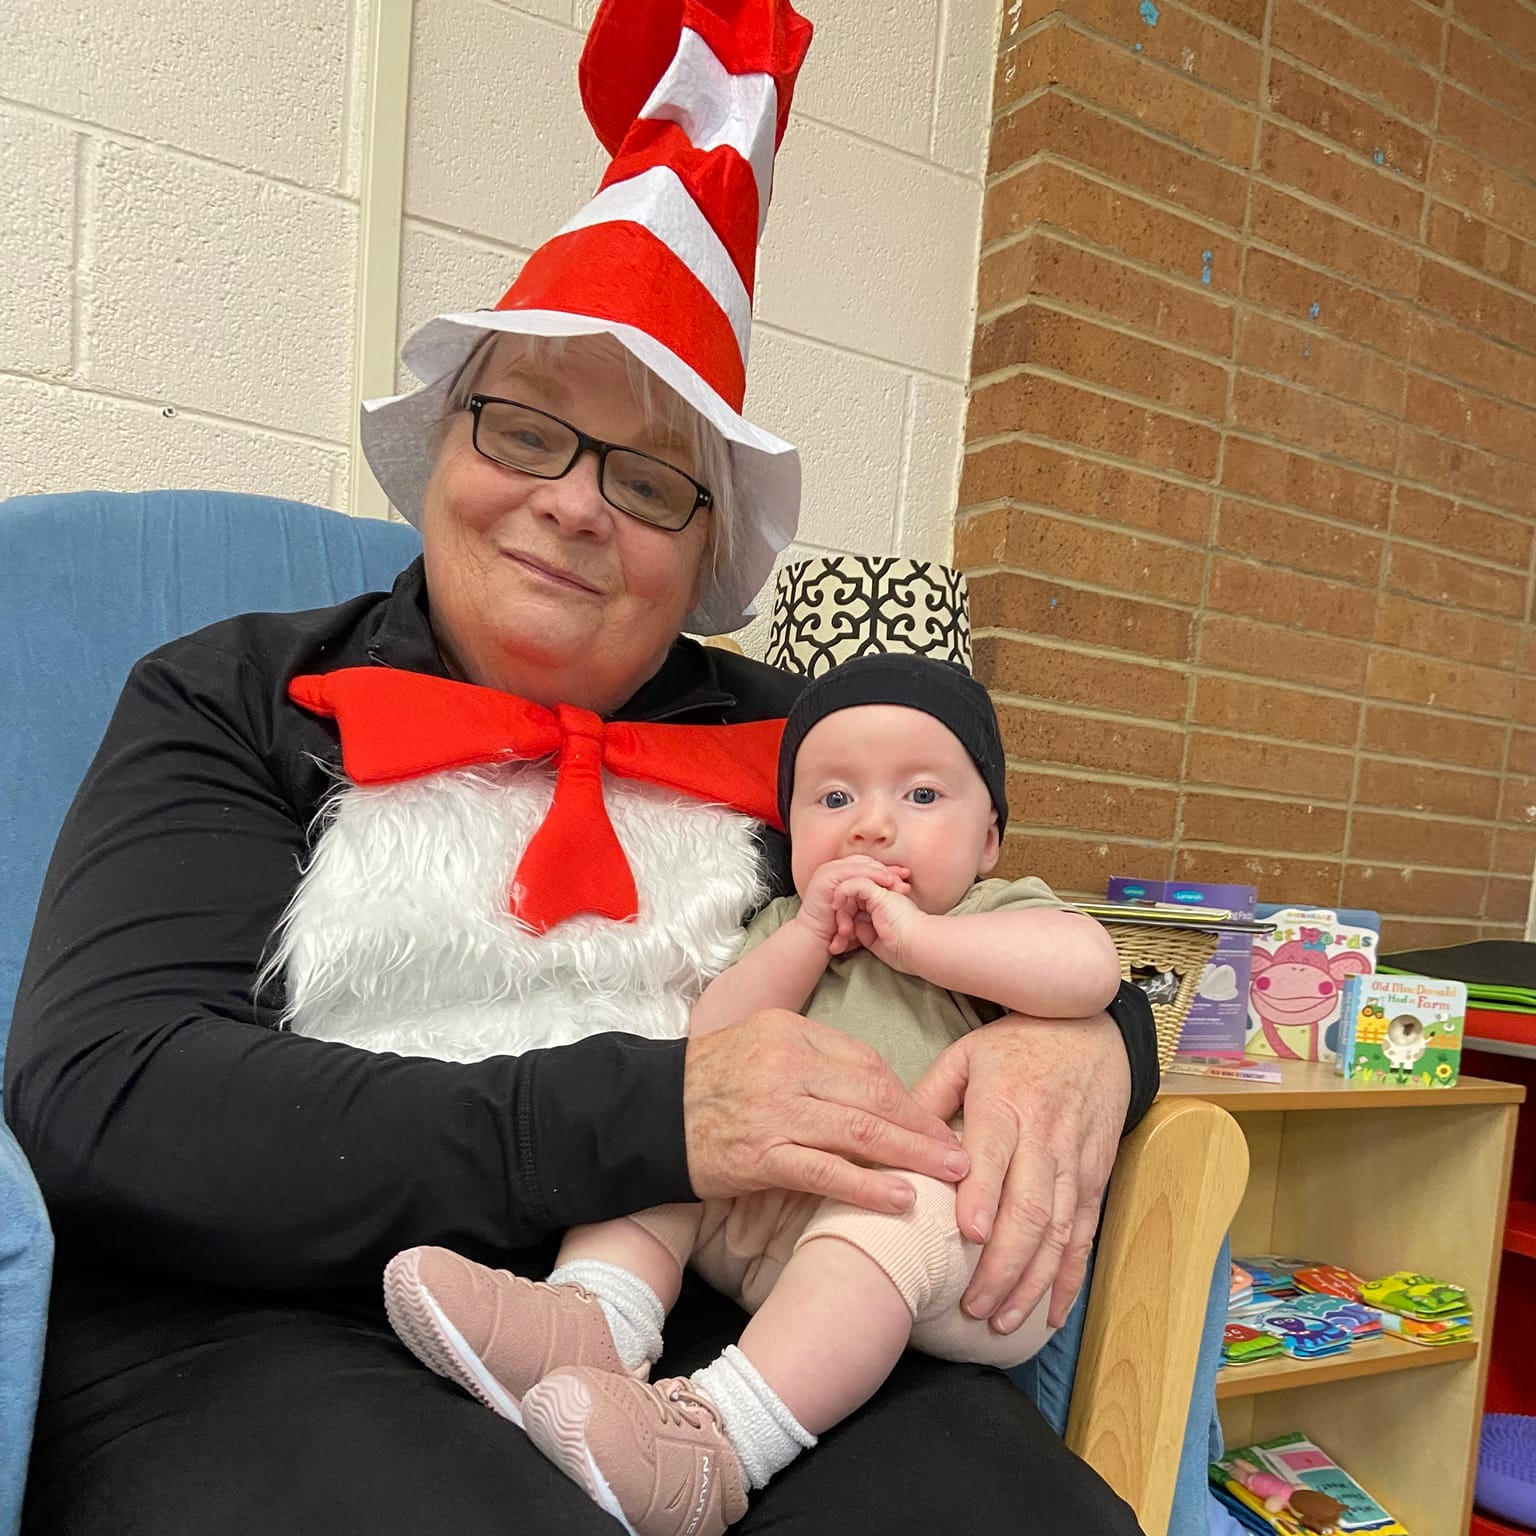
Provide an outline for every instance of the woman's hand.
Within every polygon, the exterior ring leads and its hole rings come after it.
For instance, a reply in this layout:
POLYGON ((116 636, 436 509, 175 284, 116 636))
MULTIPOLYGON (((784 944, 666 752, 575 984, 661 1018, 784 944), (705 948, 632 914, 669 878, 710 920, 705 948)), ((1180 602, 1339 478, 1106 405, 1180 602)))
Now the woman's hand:
POLYGON ((1050 1324, 1061 1327, 1082 1284, 1104 1192, 1118 1147, 1131 1092, 1129 1065, 1119 1031, 1107 1013, 1082 1021, 1041 1020, 1012 1015, 974 1031, 948 1047, 913 1091, 918 1102, 946 1121, 964 1109, 964 1140, 973 1168, 957 1192, 957 1219, 962 1235, 985 1246, 962 1305, 975 1317, 990 1317, 996 1332, 1011 1333, 1050 1291, 1050 1324))
POLYGON ((904 1211, 914 1202, 912 1188, 894 1169, 904 1169, 952 1182, 966 1175, 972 1162, 943 1118, 919 1107, 876 1051, 846 1035, 784 1010, 770 1009, 688 1042, 684 1079, 684 1120, 690 1180, 698 1198, 727 1197, 763 1188, 787 1188, 829 1197, 877 1211, 904 1211))

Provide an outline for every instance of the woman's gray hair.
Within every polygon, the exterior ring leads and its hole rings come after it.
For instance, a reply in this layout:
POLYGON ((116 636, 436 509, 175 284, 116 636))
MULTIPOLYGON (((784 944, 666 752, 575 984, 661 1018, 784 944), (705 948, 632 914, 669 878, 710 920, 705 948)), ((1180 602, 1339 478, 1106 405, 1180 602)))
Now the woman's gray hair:
MULTIPOLYGON (((624 359, 630 387, 646 420, 657 420, 680 435, 694 465, 694 477, 711 490, 712 512, 705 558, 714 576, 730 566, 734 489, 729 446, 717 429, 617 341, 604 336, 624 359)), ((593 337, 540 336, 509 332, 486 332, 476 343, 451 386, 435 436, 434 449, 454 414, 466 409, 492 354, 500 345, 543 372, 557 376, 571 347, 591 344, 593 337)))

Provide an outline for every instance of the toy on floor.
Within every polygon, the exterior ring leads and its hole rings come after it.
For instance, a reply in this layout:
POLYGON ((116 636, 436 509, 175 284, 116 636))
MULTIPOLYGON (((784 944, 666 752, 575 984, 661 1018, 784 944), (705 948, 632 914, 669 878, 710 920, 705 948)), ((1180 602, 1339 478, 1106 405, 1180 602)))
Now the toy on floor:
POLYGON ((1502 1519, 1536 1527, 1536 1417, 1513 1414, 1487 1414, 1483 1421, 1480 1452, 1475 1485, 1475 1503, 1481 1508, 1502 1519))

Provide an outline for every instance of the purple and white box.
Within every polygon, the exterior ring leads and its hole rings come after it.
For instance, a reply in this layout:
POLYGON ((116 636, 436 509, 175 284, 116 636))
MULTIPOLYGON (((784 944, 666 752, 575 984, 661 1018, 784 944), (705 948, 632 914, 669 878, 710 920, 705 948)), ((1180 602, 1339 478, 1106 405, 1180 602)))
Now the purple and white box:
MULTIPOLYGON (((1253 935, 1245 933, 1224 932, 1205 970, 1179 1039, 1178 1055, 1242 1057, 1248 1026, 1248 1005, 1253 935)), ((1145 880, 1117 876, 1109 881, 1108 900, 1123 903, 1160 903, 1179 906, 1200 906, 1225 910, 1235 918, 1251 920, 1255 916, 1257 888, 1186 881, 1145 880)))

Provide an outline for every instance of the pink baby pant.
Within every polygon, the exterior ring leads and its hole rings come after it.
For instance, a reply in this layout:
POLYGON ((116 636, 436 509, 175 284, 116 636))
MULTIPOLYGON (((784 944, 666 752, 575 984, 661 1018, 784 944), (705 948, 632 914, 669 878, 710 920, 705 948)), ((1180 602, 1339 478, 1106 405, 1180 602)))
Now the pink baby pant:
POLYGON ((671 1252, 680 1265, 688 1264, 714 1287, 754 1313, 763 1305, 793 1253, 815 1239, 838 1238, 864 1252, 892 1281, 913 1315, 912 1346, 934 1357, 1009 1368, 1033 1357, 1049 1338, 1047 1297, 1016 1331, 1004 1337, 962 1311, 960 1303, 982 1249, 962 1239, 957 1229, 955 1186, 903 1170, 916 1195, 913 1207, 901 1214, 878 1213, 805 1194, 773 1190, 695 1205, 671 1205, 640 1212, 631 1218, 671 1252))

